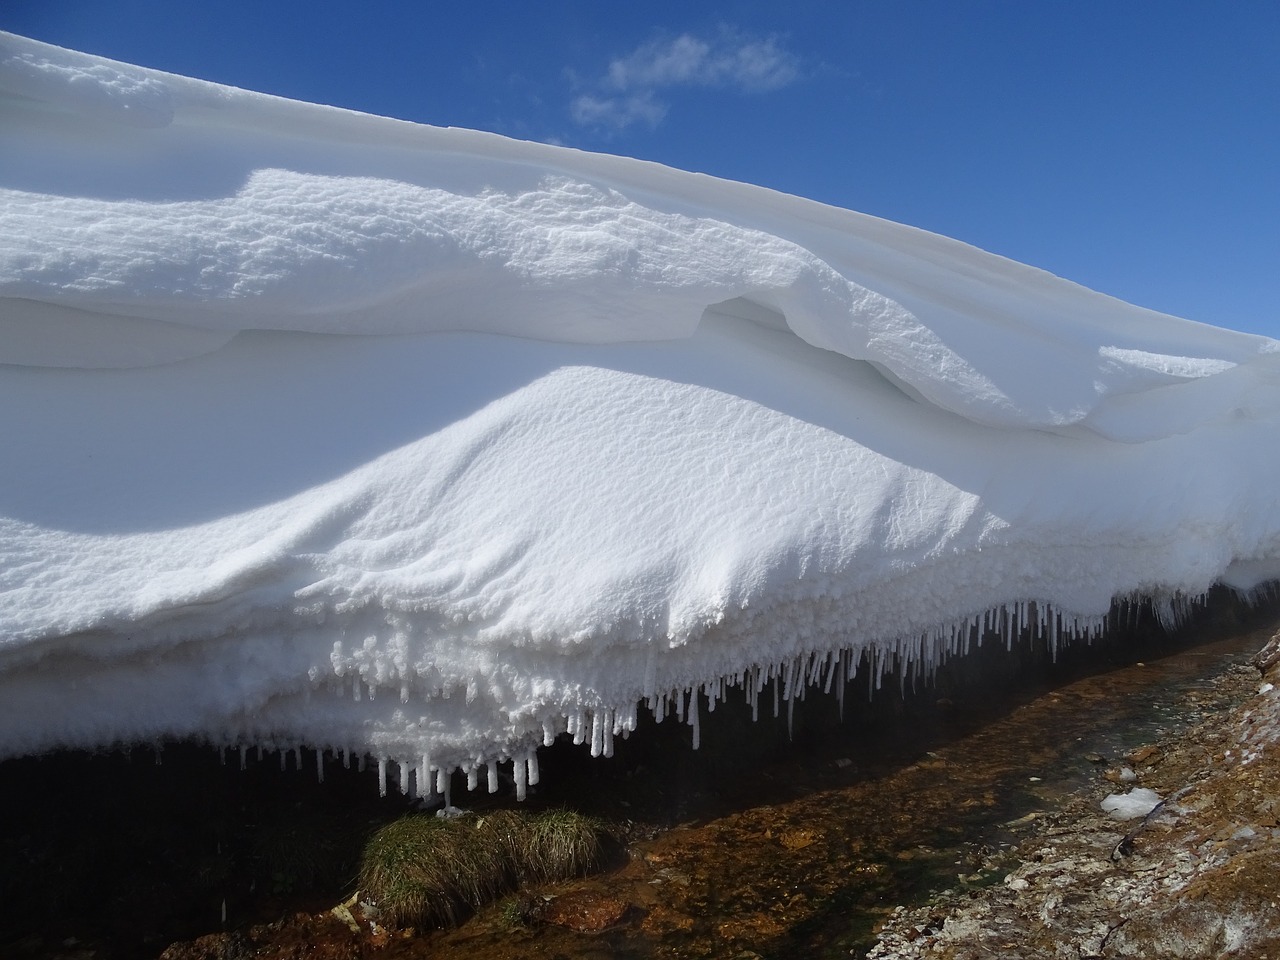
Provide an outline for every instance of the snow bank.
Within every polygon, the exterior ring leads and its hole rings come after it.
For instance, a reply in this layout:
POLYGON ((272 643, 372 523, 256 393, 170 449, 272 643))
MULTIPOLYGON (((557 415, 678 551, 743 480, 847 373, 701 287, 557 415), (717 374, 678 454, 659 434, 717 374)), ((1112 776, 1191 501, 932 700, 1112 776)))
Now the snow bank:
POLYGON ((644 702, 693 722, 735 683, 754 701, 774 678, 784 698, 813 682, 838 692, 861 661, 879 670, 895 656, 926 666, 990 628, 1031 627, 1048 638, 1098 631, 1114 596, 1191 597, 1222 581, 1244 591, 1280 573, 1280 508, 1272 495, 1280 404, 1280 343, 1155 314, 936 235, 767 191, 634 161, 296 103, 127 66, 0 34, 0 445, 0 756, 189 735, 223 744, 356 750, 400 763, 403 783, 516 758, 518 784, 536 773, 536 745, 565 731, 605 753, 644 702))

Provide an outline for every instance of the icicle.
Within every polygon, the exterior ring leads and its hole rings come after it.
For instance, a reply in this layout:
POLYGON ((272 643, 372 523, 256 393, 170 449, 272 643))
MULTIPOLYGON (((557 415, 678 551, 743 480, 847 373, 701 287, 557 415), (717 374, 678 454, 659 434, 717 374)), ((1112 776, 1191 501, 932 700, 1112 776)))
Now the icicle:
POLYGON ((367 762, 368 758, 367 755, 363 753, 359 755, 357 762, 357 773, 363 773, 367 766, 367 762))
POLYGON ((430 779, 430 770, 431 764, 429 755, 424 753, 419 758, 416 773, 416 786, 418 794, 425 799, 430 796, 432 791, 432 787, 430 779))
MULTIPOLYGON (((611 758, 614 753, 614 735, 615 725, 613 721, 614 714, 612 710, 606 713, 606 721, 603 725, 603 747, 602 752, 604 757, 611 758)), ((531 778, 530 783, 536 783, 536 780, 531 778)), ((530 755, 536 757, 536 751, 530 755)))
POLYGON ((323 749, 316 749, 316 759, 317 779, 319 783, 324 783, 324 753, 323 749))
MULTIPOLYGON (((536 749, 532 749, 528 755, 528 783, 531 785, 537 785, 540 780, 540 771, 538 758, 536 749)), ((611 756, 612 750, 610 741, 606 756, 611 756)))
POLYGON ((498 761, 495 759, 488 762, 487 769, 488 791, 491 795, 497 793, 499 788, 498 761))
POLYGON ((218 751, 220 763, 221 767, 226 765, 226 748, 225 744, 218 747, 218 751))
POLYGON ((675 711, 677 722, 681 723, 685 722, 686 713, 685 708, 685 690, 674 691, 675 699, 675 711))
POLYGON ((527 765, 522 758, 513 758, 513 773, 516 790, 516 797, 518 801, 524 801, 527 796, 527 765))
POLYGON ((698 693, 696 687, 691 691, 689 709, 689 722, 692 728, 692 741, 693 749, 696 750, 700 748, 700 712, 698 700, 698 693))
POLYGON ((342 766, 346 769, 350 769, 350 758, 351 756, 349 748, 344 747, 341 751, 342 766))
POLYGON ((782 695, 784 700, 790 702, 794 695, 794 686, 797 669, 797 662, 794 658, 787 667, 785 685, 782 695))
POLYGON ((378 761, 379 797, 387 797, 387 757, 380 755, 378 761))
POLYGON ((603 724, 603 719, 600 709, 592 714, 590 755, 594 758, 600 756, 603 751, 603 741, 604 737, 603 724))
POLYGON ((787 702, 787 714, 788 736, 789 740, 793 739, 793 724, 795 699, 789 699, 787 702))
POLYGON ((651 705, 651 709, 654 715, 655 722, 660 723, 663 721, 666 711, 666 694, 662 694, 658 699, 656 703, 651 705))
POLYGON ((302 749, 300 745, 294 747, 295 768, 301 772, 303 764, 302 759, 302 749))
POLYGON ((353 699, 356 703, 362 700, 361 682, 358 675, 353 675, 352 682, 352 689, 353 699))
POLYGON ((552 746, 555 740, 556 734, 553 723, 550 719, 543 720, 543 745, 548 747, 552 746))
POLYGON ((473 792, 478 788, 479 780, 479 773, 478 766, 473 764, 467 768, 467 788, 468 792, 473 792))
POLYGON ((409 686, 407 682, 402 682, 400 692, 400 699, 402 703, 409 703, 409 686))
POLYGON ((281 772, 287 771, 287 763, 288 753, 287 749, 279 749, 278 752, 280 768, 281 772))
POLYGON ((264 757, 264 746, 260 743, 256 745, 256 758, 258 762, 262 761, 264 757))
MULTIPOLYGON (((838 713, 838 720, 843 723, 843 708, 846 683, 842 678, 842 681, 836 685, 836 694, 838 713)), ((840 668, 843 675, 844 669, 842 662, 840 668)))
POLYGON ((781 681, 780 677, 775 675, 773 679, 773 713, 774 719, 778 719, 780 708, 780 700, 779 702, 781 681))
POLYGON ((243 771, 247 768, 247 746, 241 743, 239 750, 240 769, 243 771))
MULTIPOLYGON (((446 769, 443 765, 437 769, 436 776, 436 792, 447 797, 449 789, 451 777, 450 776, 451 771, 446 769)), ((446 799, 446 806, 449 805, 446 799)))

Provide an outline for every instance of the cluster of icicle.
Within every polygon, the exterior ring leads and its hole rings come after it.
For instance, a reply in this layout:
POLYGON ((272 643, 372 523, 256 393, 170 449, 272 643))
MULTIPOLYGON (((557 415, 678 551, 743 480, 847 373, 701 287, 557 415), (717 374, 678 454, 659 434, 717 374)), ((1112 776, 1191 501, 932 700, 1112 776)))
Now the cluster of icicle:
MULTIPOLYGON (((672 715, 691 727, 693 749, 701 745, 700 719, 704 704, 708 714, 736 688, 743 691, 754 721, 758 721, 761 699, 772 704, 773 718, 780 718, 784 703, 790 733, 796 701, 803 701, 810 688, 821 688, 824 695, 835 694, 841 719, 846 688, 859 674, 865 672, 868 698, 881 688, 885 674, 897 673, 904 694, 907 683, 928 682, 938 667, 954 656, 963 656, 990 637, 999 638, 1010 652, 1016 639, 1044 642, 1055 659, 1062 644, 1083 640, 1089 643, 1118 628, 1136 625, 1144 609, 1150 609, 1165 629, 1177 630, 1208 597, 1177 595, 1157 599, 1136 597, 1117 599, 1108 613, 1097 616, 1066 615, 1054 610, 1049 604, 1025 601, 994 608, 964 620, 889 644, 802 654, 770 665, 752 665, 739 672, 681 688, 649 693, 641 701, 657 723, 672 715)), ((538 742, 531 742, 525 749, 477 759, 462 765, 435 764, 429 755, 407 758, 367 754, 358 750, 315 750, 315 770, 323 783, 326 753, 349 769, 354 762, 362 773, 371 760, 376 762, 380 795, 387 796, 394 781, 403 795, 452 807, 451 785, 455 772, 465 773, 468 791, 478 790, 483 775, 490 794, 500 791, 502 779, 508 779, 518 800, 526 799, 528 788, 539 783, 538 742), (500 774, 500 766, 511 763, 509 779, 500 774)), ((615 738, 626 738, 637 729, 640 702, 633 702, 622 708, 584 707, 543 721, 542 746, 549 746, 562 734, 576 745, 589 745, 591 757, 613 756, 615 738)), ((265 752, 278 752, 282 771, 292 753, 297 770, 303 767, 303 746, 296 744, 247 745, 240 743, 222 746, 224 762, 227 746, 238 751, 242 770, 252 748, 261 762, 265 752)), ((401 699, 408 698, 408 686, 401 686, 401 699)))

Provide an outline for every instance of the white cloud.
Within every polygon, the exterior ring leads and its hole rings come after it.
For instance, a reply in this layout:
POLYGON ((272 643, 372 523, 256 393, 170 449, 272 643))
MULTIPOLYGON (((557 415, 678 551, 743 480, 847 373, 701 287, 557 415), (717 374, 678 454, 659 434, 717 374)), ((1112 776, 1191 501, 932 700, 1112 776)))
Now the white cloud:
POLYGON ((584 126, 600 126, 621 130, 637 122, 644 122, 652 129, 658 125, 667 113, 667 105, 656 100, 650 92, 645 91, 638 94, 622 97, 601 97, 589 94, 582 95, 574 99, 571 105, 571 115, 575 122, 584 126))
POLYGON ((657 40, 646 43, 627 56, 614 59, 592 93, 581 94, 570 104, 574 121, 585 126, 601 126, 620 131, 639 121, 656 128, 668 111, 668 105, 658 98, 655 91, 677 87, 729 88, 746 93, 766 92, 786 86, 800 78, 799 59, 780 45, 776 38, 752 39, 725 28, 716 39, 706 40, 685 33, 670 40, 657 40))
POLYGON ((608 68, 607 85, 618 90, 641 88, 654 89, 681 85, 719 87, 736 87, 749 92, 774 90, 792 83, 799 75, 797 58, 780 47, 775 39, 747 40, 727 32, 713 43, 685 34, 669 41, 654 41, 639 48, 627 57, 613 60, 608 68))

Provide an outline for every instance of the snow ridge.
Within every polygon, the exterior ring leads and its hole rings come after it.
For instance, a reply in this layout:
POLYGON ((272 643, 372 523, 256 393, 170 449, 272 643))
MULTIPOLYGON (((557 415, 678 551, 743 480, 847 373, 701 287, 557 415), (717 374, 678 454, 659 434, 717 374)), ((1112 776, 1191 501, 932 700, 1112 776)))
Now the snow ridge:
POLYGON ((1193 598, 1220 582, 1246 593, 1280 575, 1280 510, 1271 494, 1280 406, 1280 343, 1154 314, 933 234, 754 188, 632 161, 299 104, 106 61, 0 33, 0 443, 9 454, 0 484, 0 756, 190 736, 233 748, 315 749, 378 757, 384 781, 425 792, 461 768, 474 786, 511 760, 518 789, 537 780, 536 746, 564 733, 601 754, 634 727, 640 705, 693 725, 731 690, 788 704, 814 686, 841 696, 859 668, 874 686, 887 667, 929 668, 989 633, 1033 632, 1045 643, 1098 634, 1116 598, 1193 598))

